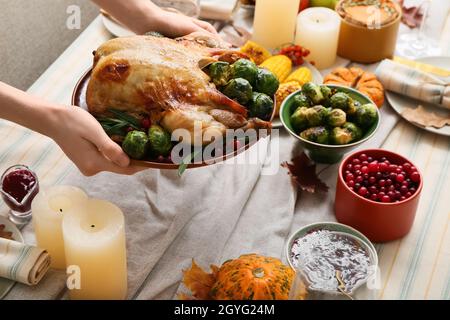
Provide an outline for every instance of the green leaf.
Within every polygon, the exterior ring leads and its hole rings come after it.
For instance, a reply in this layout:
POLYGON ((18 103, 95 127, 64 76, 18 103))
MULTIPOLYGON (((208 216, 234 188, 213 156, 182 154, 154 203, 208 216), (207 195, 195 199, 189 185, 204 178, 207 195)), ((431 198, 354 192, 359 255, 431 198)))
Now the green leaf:
POLYGON ((122 111, 115 109, 108 109, 109 113, 110 112, 117 117, 117 119, 121 120, 128 123, 130 126, 136 129, 138 129, 140 128, 140 124, 139 120, 132 116, 122 111))
POLYGON ((184 158, 178 168, 178 175, 180 178, 187 168, 187 167, 198 154, 202 152, 202 149, 198 149, 193 152, 192 152, 184 158))

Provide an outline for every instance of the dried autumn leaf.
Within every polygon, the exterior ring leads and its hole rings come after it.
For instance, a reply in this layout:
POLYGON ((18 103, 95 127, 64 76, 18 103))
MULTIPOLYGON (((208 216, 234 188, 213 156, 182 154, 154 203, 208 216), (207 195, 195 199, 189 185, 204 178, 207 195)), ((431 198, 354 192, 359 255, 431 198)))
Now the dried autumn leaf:
POLYGON ((302 190, 312 193, 314 193, 317 191, 328 192, 328 186, 323 182, 319 179, 316 173, 316 164, 303 152, 301 155, 294 158, 291 163, 286 162, 282 163, 282 167, 287 168, 293 180, 298 186, 302 190))
POLYGON ((192 297, 183 293, 178 296, 180 300, 193 300, 197 299, 202 300, 211 300, 210 293, 211 289, 216 281, 216 275, 219 268, 213 265, 211 267, 213 273, 207 273, 196 264, 193 259, 191 268, 187 270, 183 270, 183 279, 182 281, 192 294, 192 297))
POLYGON ((5 226, 4 224, 0 224, 0 238, 4 238, 6 239, 13 240, 12 233, 13 232, 9 232, 5 230, 5 226))
POLYGON ((403 13, 402 16, 402 22, 410 28, 413 29, 419 27, 423 19, 422 7, 421 6, 415 7, 417 6, 408 7, 404 6, 404 2, 403 0, 399 0, 399 3, 402 8, 403 13))

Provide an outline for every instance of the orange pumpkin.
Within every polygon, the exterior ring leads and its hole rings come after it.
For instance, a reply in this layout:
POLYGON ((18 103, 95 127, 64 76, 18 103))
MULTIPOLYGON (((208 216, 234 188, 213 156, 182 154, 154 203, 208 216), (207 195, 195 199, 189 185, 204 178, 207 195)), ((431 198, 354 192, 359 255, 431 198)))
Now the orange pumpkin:
POLYGON ((241 255, 238 259, 226 261, 216 273, 216 281, 210 292, 211 299, 220 300, 288 300, 289 292, 294 276, 294 271, 289 267, 283 264, 279 259, 261 256, 256 254, 241 255))
POLYGON ((373 73, 367 72, 360 68, 356 67, 348 68, 341 67, 334 70, 324 78, 324 84, 336 84, 350 87, 354 88, 359 91, 371 98, 374 103, 380 108, 384 102, 384 88, 380 82, 373 73))

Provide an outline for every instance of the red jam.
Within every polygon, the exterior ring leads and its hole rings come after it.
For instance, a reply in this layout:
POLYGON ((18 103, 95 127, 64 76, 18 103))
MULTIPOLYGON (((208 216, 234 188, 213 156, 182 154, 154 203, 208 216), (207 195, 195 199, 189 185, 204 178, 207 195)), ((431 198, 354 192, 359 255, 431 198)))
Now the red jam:
POLYGON ((13 210, 19 212, 28 212, 31 208, 31 203, 34 197, 39 191, 38 183, 36 178, 32 172, 26 169, 18 169, 10 172, 5 175, 2 180, 2 197, 6 204, 13 210))

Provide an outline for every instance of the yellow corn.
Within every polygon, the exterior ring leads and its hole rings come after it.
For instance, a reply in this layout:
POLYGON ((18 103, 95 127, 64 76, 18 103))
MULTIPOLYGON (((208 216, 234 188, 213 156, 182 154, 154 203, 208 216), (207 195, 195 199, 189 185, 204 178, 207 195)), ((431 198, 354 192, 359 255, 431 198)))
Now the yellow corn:
POLYGON ((252 41, 248 41, 241 47, 240 51, 246 54, 258 65, 259 65, 272 56, 270 52, 263 47, 256 43, 252 41))
POLYGON ((290 82, 295 81, 302 85, 312 80, 312 74, 309 68, 305 67, 300 67, 289 75, 285 80, 284 82, 290 82))
POLYGON ((280 110, 280 107, 283 101, 292 93, 300 89, 301 85, 296 81, 292 81, 290 82, 286 82, 281 84, 278 89, 275 96, 276 96, 276 115, 278 115, 280 110))
POLYGON ((275 55, 264 61, 260 66, 266 68, 277 76, 280 83, 284 82, 285 80, 291 72, 292 68, 292 62, 287 56, 283 55, 275 55))

